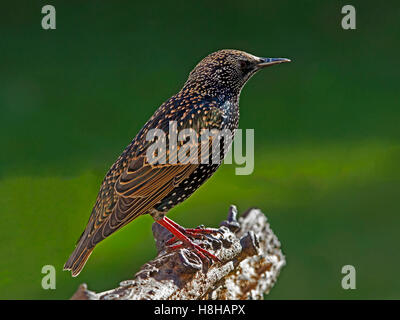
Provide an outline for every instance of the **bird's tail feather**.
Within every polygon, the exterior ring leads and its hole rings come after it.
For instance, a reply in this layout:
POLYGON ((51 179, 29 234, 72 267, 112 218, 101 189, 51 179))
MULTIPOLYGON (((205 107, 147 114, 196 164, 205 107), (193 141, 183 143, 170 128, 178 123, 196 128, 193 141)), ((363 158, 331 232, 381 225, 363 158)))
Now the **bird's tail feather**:
POLYGON ((65 264, 63 269, 66 270, 70 270, 73 277, 76 277, 80 273, 91 254, 94 248, 95 247, 89 248, 88 249, 87 245, 86 241, 79 241, 78 245, 72 253, 69 258, 65 264))

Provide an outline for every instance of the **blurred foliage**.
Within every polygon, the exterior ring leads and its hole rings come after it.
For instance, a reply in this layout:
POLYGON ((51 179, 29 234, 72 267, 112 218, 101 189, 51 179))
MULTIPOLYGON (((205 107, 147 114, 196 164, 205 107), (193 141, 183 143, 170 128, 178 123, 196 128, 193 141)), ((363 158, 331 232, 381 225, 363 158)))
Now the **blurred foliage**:
POLYGON ((44 32, 40 26, 42 1, 16 1, 3 4, 0 22, 0 148, 0 205, 3 221, 0 227, 0 299, 68 299, 80 283, 86 282, 91 289, 99 291, 115 287, 119 281, 131 277, 140 266, 156 254, 151 231, 152 219, 147 216, 140 218, 98 245, 80 276, 75 279, 61 269, 87 221, 101 181, 107 169, 161 103, 179 90, 193 66, 209 53, 224 48, 236 48, 261 56, 292 58, 293 63, 270 68, 258 74, 246 85, 241 97, 241 128, 255 128, 255 170, 251 176, 235 176, 233 165, 225 165, 187 201, 170 212, 172 217, 185 226, 205 225, 216 226, 225 217, 230 204, 236 204, 241 212, 252 206, 260 207, 266 214, 283 247, 288 262, 276 286, 268 297, 278 299, 348 299, 399 298, 400 284, 396 273, 400 266, 398 243, 400 181, 399 38, 400 7, 396 1, 354 1, 357 12, 357 30, 345 31, 340 26, 344 1, 264 1, 142 2, 116 1, 52 2, 57 11, 57 30, 44 32), (57 289, 46 291, 41 288, 41 267, 48 263, 57 268, 57 289), (341 267, 347 264, 355 265, 357 272, 357 290, 341 289, 341 267))

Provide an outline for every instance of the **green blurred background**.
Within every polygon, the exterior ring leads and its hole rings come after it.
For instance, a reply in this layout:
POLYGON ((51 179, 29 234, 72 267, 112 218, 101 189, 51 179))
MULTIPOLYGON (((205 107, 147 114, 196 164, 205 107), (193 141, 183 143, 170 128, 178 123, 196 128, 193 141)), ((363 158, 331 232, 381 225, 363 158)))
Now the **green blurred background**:
POLYGON ((224 48, 237 48, 260 56, 292 58, 293 63, 270 68, 256 75, 246 86, 241 95, 241 128, 255 128, 255 170, 251 176, 235 176, 233 165, 225 165, 187 201, 173 210, 170 216, 185 226, 207 225, 216 226, 225 218, 230 204, 236 204, 241 212, 252 206, 262 208, 281 242, 288 262, 268 299, 400 299, 400 279, 397 274, 400 267, 399 238, 400 214, 400 112, 399 108, 400 6, 397 1, 351 1, 357 12, 357 30, 341 29, 341 9, 348 1, 243 1, 167 1, 157 4, 153 1, 136 3, 129 1, 50 1, 57 11, 57 30, 41 30, 41 7, 49 2, 35 1, 3 2, 1 11, 0 50, 0 299, 66 299, 72 295, 80 283, 87 282, 91 290, 100 291, 114 287, 122 280, 132 277, 139 267, 156 254, 151 231, 152 219, 148 216, 138 219, 98 245, 80 276, 73 279, 62 267, 86 223, 103 177, 109 167, 159 105, 179 90, 193 66, 209 53, 224 48), (357 290, 341 289, 342 265, 352 264, 357 270, 357 290), (42 265, 55 265, 57 272, 56 290, 41 289, 42 265))

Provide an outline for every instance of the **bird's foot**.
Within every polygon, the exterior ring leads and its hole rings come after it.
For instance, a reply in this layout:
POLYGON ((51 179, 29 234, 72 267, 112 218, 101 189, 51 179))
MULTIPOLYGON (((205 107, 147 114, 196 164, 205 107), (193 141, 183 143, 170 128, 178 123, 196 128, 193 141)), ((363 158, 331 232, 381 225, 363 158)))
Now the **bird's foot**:
POLYGON ((207 262, 210 260, 217 262, 220 262, 220 259, 205 249, 194 243, 193 241, 189 240, 185 240, 178 244, 168 246, 167 248, 172 251, 175 250, 185 247, 185 245, 190 247, 193 248, 196 253, 201 259, 202 261, 206 261, 207 262))
MULTIPOLYGON (((186 228, 182 227, 179 225, 177 225, 177 229, 182 233, 188 237, 190 237, 196 239, 204 239, 208 235, 212 235, 217 233, 221 233, 222 232, 218 229, 212 228, 206 228, 202 226, 200 226, 196 228, 186 228)), ((174 235, 173 237, 166 242, 166 245, 170 245, 178 241, 180 241, 180 239, 174 235)))
POLYGON ((191 239, 204 239, 204 235, 209 235, 217 233, 221 233, 218 229, 210 228, 205 228, 202 226, 195 228, 185 228, 179 225, 170 219, 165 217, 157 222, 168 230, 173 234, 173 237, 166 242, 167 248, 170 250, 176 250, 186 246, 193 248, 194 250, 203 261, 206 261, 210 259, 217 262, 221 262, 218 258, 205 249, 194 243, 191 239), (173 244, 180 241, 182 243, 173 244))

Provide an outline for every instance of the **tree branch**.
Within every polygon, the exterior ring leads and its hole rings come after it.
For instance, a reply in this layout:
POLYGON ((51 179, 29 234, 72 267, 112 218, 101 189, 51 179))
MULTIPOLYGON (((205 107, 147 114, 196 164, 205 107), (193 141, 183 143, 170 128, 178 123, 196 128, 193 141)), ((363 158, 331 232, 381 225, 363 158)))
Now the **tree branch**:
POLYGON ((219 229, 221 234, 207 236, 203 239, 198 239, 194 241, 217 256, 222 261, 208 266, 189 247, 170 252, 165 247, 165 242, 173 236, 168 231, 155 223, 152 228, 158 252, 157 257, 144 265, 132 280, 126 280, 121 282, 119 287, 105 292, 97 293, 88 290, 85 284, 81 285, 71 299, 78 300, 95 300, 99 299, 110 300, 136 300, 140 299, 153 300, 215 299, 229 300, 244 299, 262 299, 264 294, 269 293, 285 263, 285 258, 281 250, 279 241, 271 229, 264 214, 258 209, 249 209, 238 220, 236 219, 237 211, 235 206, 231 206, 229 212, 227 220, 222 222, 219 229))

